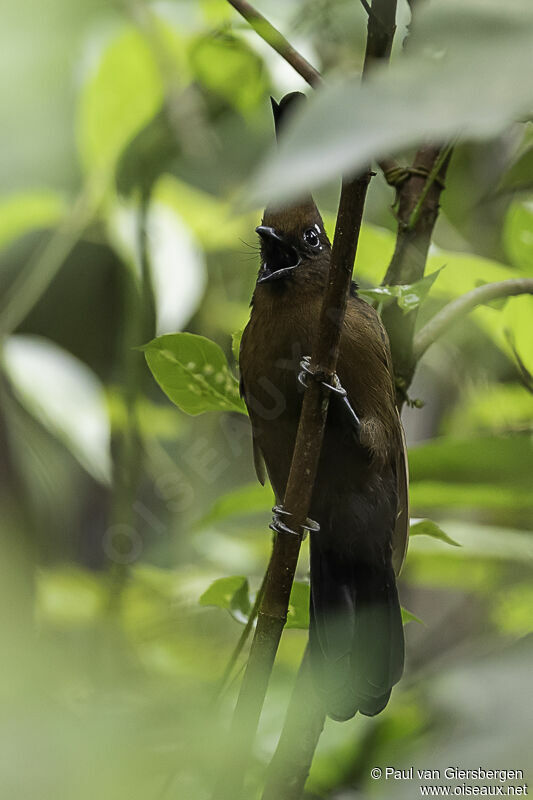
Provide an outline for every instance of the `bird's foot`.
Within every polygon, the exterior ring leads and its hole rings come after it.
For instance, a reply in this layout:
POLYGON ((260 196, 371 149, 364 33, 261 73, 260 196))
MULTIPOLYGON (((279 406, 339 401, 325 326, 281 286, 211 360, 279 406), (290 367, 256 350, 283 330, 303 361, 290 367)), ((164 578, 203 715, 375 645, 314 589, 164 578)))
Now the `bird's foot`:
POLYGON ((352 419, 352 423, 358 428, 360 427, 360 421, 351 404, 347 397, 347 393, 340 381, 336 373, 334 373, 326 380, 322 371, 311 369, 311 358, 305 355, 300 362, 300 366, 301 370, 298 375, 298 381, 304 388, 308 388, 307 380, 309 376, 320 382, 325 388, 339 396, 345 407, 352 419))
POLYGON ((273 519, 269 526, 270 529, 277 533, 282 533, 301 536, 304 540, 308 532, 318 533, 320 529, 319 523, 309 518, 307 518, 305 523, 300 526, 301 532, 296 531, 287 525, 281 517, 291 517, 292 513, 284 509, 282 505, 277 505, 272 508, 273 514, 273 519))

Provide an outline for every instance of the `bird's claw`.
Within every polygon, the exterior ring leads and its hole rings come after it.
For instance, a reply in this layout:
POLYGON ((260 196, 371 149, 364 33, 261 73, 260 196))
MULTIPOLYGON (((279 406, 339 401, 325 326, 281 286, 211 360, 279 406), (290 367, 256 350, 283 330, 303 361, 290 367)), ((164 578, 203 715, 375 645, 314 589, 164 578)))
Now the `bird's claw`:
POLYGON ((330 383, 322 377, 322 371, 311 369, 311 358, 308 356, 303 356, 300 362, 300 366, 301 370, 298 374, 298 380, 300 384, 307 388, 307 377, 311 376, 321 382, 323 386, 339 396, 349 412, 353 422, 359 429, 360 421, 351 404, 347 396, 347 392, 342 385, 336 373, 333 373, 329 379, 330 383))
POLYGON ((277 505, 272 508, 273 514, 273 520, 268 527, 276 533, 282 533, 301 536, 304 540, 308 532, 316 533, 320 531, 320 527, 319 523, 309 518, 307 518, 305 523, 300 526, 302 533, 299 533, 287 525, 281 518, 283 516, 288 517, 292 516, 292 513, 287 511, 281 505, 277 505))

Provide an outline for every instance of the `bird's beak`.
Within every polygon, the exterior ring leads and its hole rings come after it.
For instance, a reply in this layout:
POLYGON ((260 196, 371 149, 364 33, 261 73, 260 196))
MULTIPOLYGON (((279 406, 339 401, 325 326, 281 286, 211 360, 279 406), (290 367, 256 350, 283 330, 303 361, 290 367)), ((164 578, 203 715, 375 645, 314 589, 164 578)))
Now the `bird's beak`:
POLYGON ((261 240, 261 251, 263 262, 260 275, 258 279, 258 283, 262 283, 279 279, 284 277, 299 265, 300 261, 300 257, 295 247, 288 242, 285 237, 273 228, 266 226, 259 226, 255 229, 261 240))

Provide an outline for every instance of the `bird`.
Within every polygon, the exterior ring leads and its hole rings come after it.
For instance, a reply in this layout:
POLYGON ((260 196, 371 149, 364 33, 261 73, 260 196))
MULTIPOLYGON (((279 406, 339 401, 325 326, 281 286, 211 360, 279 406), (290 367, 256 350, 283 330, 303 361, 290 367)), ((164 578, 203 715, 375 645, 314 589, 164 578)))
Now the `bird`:
MULTIPOLYGON (((395 398, 392 362, 387 334, 376 311, 357 294, 356 284, 352 284, 341 334, 335 387, 330 396, 325 429, 309 514, 316 524, 310 524, 310 606, 309 651, 314 687, 328 717, 343 722, 357 712, 371 717, 383 710, 404 669, 404 636, 396 579, 405 556, 408 537, 408 478, 404 436, 395 398)), ((251 420, 255 469, 262 484, 268 474, 276 500, 274 527, 282 533, 290 531, 290 520, 282 506, 289 473, 309 365, 308 355, 312 352, 329 271, 331 246, 316 204, 310 195, 289 204, 267 207, 257 231, 260 241, 261 264, 252 298, 250 319, 242 335, 239 360, 241 393, 251 420)), ((304 97, 293 92, 272 105, 278 139, 304 97)))

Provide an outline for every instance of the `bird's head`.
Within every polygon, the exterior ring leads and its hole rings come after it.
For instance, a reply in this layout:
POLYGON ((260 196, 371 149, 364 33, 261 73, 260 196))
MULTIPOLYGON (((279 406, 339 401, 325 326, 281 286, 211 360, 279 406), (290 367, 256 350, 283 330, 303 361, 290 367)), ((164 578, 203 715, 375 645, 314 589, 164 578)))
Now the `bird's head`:
POLYGON ((261 252, 261 266, 257 282, 261 284, 288 279, 306 267, 327 265, 331 249, 320 214, 312 199, 284 209, 266 209, 261 225, 255 229, 260 238, 261 252))

